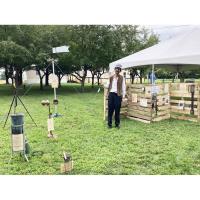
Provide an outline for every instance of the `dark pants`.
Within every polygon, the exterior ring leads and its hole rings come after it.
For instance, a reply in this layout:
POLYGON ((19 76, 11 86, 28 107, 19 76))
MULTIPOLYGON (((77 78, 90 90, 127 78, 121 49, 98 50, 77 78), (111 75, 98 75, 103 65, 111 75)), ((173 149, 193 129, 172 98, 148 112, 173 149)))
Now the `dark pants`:
POLYGON ((120 122, 120 112, 122 97, 117 95, 118 94, 110 92, 108 98, 108 126, 112 126, 112 118, 114 110, 115 112, 115 125, 118 126, 119 126, 120 122))

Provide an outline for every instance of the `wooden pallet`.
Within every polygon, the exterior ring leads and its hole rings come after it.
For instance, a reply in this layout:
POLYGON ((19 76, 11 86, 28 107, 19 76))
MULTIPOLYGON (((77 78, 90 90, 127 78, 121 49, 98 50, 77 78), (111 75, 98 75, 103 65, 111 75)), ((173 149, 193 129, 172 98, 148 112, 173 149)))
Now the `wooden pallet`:
MULTIPOLYGON (((152 97, 151 92, 152 86, 147 84, 127 84, 127 93, 128 99, 127 104, 122 106, 121 114, 126 116, 128 118, 144 122, 149 123, 155 121, 160 121, 165 119, 174 118, 183 120, 196 121, 200 121, 200 83, 173 83, 169 84, 160 84, 156 85, 159 89, 157 96, 157 106, 158 110, 156 115, 156 111, 152 109, 152 97), (194 114, 191 115, 191 85, 195 85, 194 102, 193 101, 194 109, 194 114), (145 100, 145 105, 141 105, 140 101, 142 101, 145 100), (184 102, 184 108, 181 107, 181 102, 185 101, 184 102)), ((107 112, 107 103, 106 99, 104 95, 104 120, 107 112)), ((104 90, 105 95, 107 91, 104 90)))
POLYGON ((171 83, 170 86, 170 99, 171 97, 170 104, 170 108, 171 118, 179 119, 183 120, 194 121, 198 121, 198 120, 200 116, 199 110, 200 106, 200 90, 199 83, 171 83), (192 97, 191 90, 191 85, 194 85, 194 100, 193 104, 194 114, 191 114, 192 97))
POLYGON ((162 120, 164 118, 169 118, 170 111, 169 110, 169 102, 167 104, 167 99, 169 100, 169 85, 167 84, 159 84, 157 85, 152 87, 152 85, 146 84, 135 84, 133 85, 128 85, 127 88, 128 102, 127 111, 127 115, 131 117, 143 120, 151 121, 155 120, 156 121, 162 120), (152 90, 156 91, 155 90, 155 86, 157 93, 156 97, 157 101, 157 106, 158 110, 156 114, 156 110, 152 108, 153 99, 152 101, 152 90), (146 104, 140 103, 141 100, 146 102, 146 104))
POLYGON ((135 117, 127 116, 128 119, 139 121, 145 123, 151 123, 151 121, 146 120, 135 117))

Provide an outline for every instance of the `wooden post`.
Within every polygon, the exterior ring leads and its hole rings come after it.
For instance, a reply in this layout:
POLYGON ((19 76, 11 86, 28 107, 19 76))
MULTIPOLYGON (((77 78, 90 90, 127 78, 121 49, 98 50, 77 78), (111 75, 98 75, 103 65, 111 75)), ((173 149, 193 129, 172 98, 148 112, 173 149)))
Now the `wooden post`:
POLYGON ((152 90, 154 85, 155 87, 155 83, 153 79, 154 79, 154 63, 152 66, 151 79, 151 123, 153 120, 153 112, 152 105, 153 101, 153 97, 152 90))
POLYGON ((168 92, 169 96, 169 113, 171 119, 171 93, 172 83, 168 83, 169 85, 169 94, 168 92))
POLYGON ((198 90, 197 103, 197 112, 198 110, 197 122, 200 122, 200 83, 197 84, 198 90))
POLYGON ((106 105, 107 97, 107 90, 108 89, 104 88, 104 117, 103 118, 105 122, 106 118, 106 107, 107 103, 106 105))

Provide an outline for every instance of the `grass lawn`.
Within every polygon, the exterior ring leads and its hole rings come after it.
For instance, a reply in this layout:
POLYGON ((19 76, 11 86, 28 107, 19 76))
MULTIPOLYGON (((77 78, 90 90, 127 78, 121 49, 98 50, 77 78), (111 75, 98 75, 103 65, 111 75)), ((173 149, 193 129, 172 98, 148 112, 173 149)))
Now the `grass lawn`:
MULTIPOLYGON (((47 120, 48 112, 47 107, 41 106, 41 100, 48 99, 52 102, 53 96, 53 90, 45 87, 44 91, 40 91, 38 86, 32 87, 22 99, 31 114, 39 127, 35 127, 28 115, 25 113, 25 132, 31 148, 30 163, 25 162, 19 154, 15 154, 10 164, 8 164, 11 155, 10 148, 10 117, 5 129, 2 128, 12 97, 12 90, 10 86, 0 85, 0 174, 60 174, 60 165, 63 161, 61 152, 66 151, 71 153, 74 161, 74 169, 70 174, 163 174, 200 174, 200 124, 193 122, 174 120, 167 120, 150 124, 147 124, 123 118, 121 122, 121 130, 114 129, 108 130, 106 124, 103 120, 103 91, 97 93, 98 87, 93 89, 89 86, 86 86, 86 92, 82 94, 79 92, 80 86, 75 84, 63 86, 58 92, 59 105, 58 110, 64 116, 55 119, 55 132, 59 137, 56 139, 47 139, 47 120)), ((19 104, 16 111, 26 113, 22 106, 19 104)), ((19 93, 24 94, 25 90, 21 89, 19 93)))

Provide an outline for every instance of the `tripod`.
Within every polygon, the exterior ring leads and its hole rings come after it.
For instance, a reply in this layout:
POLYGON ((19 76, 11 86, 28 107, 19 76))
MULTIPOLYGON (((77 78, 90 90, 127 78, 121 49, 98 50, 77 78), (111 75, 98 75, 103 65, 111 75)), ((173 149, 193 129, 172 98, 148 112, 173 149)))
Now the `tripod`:
POLYGON ((36 126, 37 128, 37 125, 27 109, 24 104, 20 98, 17 93, 17 88, 15 88, 14 95, 12 101, 10 105, 9 111, 6 118, 3 128, 5 128, 6 124, 12 108, 14 104, 14 115, 16 112, 16 108, 18 103, 17 100, 19 100, 28 114, 32 120, 33 122, 36 126))

